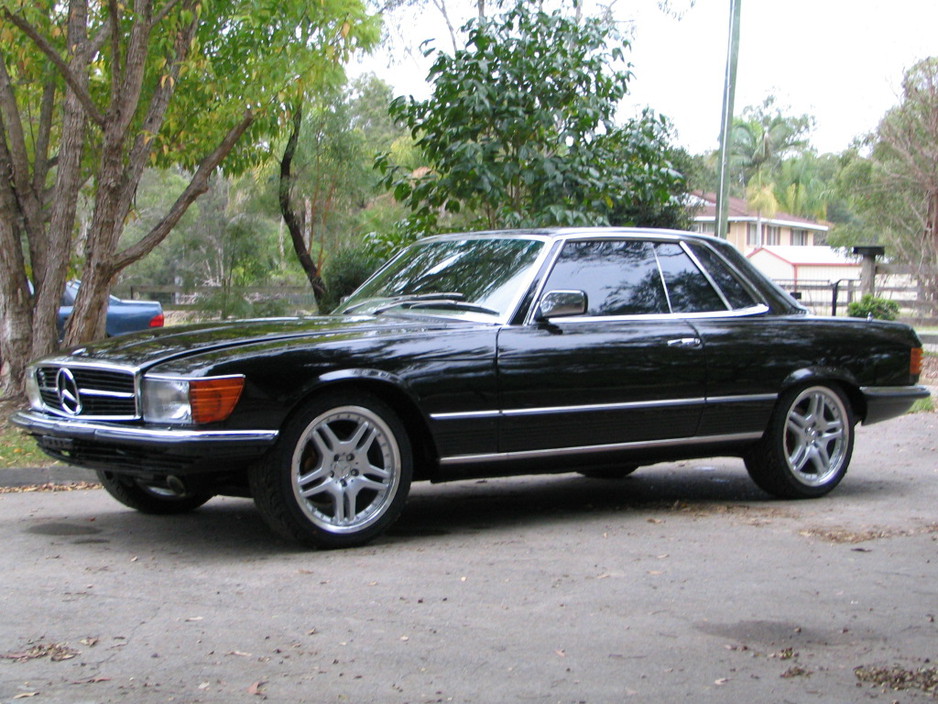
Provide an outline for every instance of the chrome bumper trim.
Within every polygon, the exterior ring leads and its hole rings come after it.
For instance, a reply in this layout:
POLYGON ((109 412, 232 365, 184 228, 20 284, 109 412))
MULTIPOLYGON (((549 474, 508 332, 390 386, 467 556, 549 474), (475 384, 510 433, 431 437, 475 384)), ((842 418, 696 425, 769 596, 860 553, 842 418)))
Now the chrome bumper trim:
POLYGON ((51 418, 28 411, 18 411, 11 416, 11 422, 30 433, 83 440, 120 442, 128 444, 151 444, 164 445, 214 443, 257 444, 267 445, 277 441, 278 430, 202 430, 181 428, 128 426, 51 418))

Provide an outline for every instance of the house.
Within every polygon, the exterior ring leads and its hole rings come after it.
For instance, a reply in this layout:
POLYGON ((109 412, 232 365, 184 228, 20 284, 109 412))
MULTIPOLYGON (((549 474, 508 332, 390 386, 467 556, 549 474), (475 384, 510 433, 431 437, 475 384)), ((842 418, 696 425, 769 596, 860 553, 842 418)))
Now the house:
POLYGON ((858 257, 826 246, 807 247, 803 246, 780 245, 778 246, 760 246, 748 252, 747 257, 761 271, 775 281, 788 285, 797 290, 800 284, 809 283, 824 283, 831 284, 840 280, 849 280, 858 281, 861 277, 861 264, 858 257))
MULTIPOLYGON (((819 244, 830 228, 809 219, 780 212, 770 217, 751 212, 745 199, 729 197, 727 240, 741 252, 747 254, 758 247, 771 246, 783 246, 812 247, 819 244)), ((716 222, 716 194, 696 192, 690 195, 689 205, 694 210, 693 221, 695 231, 707 234, 714 234, 716 222)))
MULTIPOLYGON (((744 198, 730 198, 728 213, 728 240, 763 273, 787 290, 798 294, 803 304, 817 312, 825 314, 835 308, 839 289, 842 303, 850 302, 860 287, 862 265, 859 257, 827 246, 823 242, 829 227, 809 219, 777 211, 771 218, 752 212, 744 198)), ((694 229, 700 233, 715 234, 716 195, 697 192, 690 196, 690 206, 693 210, 694 229)))

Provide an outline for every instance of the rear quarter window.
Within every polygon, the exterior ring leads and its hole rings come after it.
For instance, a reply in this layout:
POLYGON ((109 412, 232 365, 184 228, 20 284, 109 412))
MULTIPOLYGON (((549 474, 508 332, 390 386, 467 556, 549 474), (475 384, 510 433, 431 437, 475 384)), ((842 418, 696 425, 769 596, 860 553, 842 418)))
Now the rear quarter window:
POLYGON ((732 309, 741 309, 751 307, 757 303, 748 290, 719 256, 707 247, 698 243, 688 242, 688 246, 719 288, 732 309))

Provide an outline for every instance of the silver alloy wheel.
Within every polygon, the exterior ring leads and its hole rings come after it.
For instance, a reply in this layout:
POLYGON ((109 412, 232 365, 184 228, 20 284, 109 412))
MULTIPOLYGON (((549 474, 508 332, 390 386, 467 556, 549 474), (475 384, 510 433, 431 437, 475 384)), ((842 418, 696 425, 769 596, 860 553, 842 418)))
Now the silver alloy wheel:
POLYGON ((294 449, 291 466, 292 488, 298 505, 308 519, 324 531, 339 534, 355 533, 368 527, 382 517, 398 492, 401 474, 401 458, 399 446, 393 432, 379 415, 362 406, 343 406, 328 410, 317 417, 306 427, 294 449))
POLYGON ((795 399, 789 409, 786 421, 784 454, 793 477, 799 482, 810 487, 822 486, 841 471, 847 456, 850 429, 848 413, 839 395, 827 387, 818 386, 804 389, 795 399))

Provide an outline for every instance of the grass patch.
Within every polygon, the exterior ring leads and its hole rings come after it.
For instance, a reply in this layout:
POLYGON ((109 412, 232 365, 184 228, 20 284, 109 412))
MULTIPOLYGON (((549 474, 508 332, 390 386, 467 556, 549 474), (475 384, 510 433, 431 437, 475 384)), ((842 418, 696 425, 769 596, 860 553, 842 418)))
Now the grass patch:
POLYGON ((0 470, 21 467, 43 467, 52 465, 57 463, 40 451, 32 437, 12 426, 7 425, 0 430, 0 470))
POLYGON ((934 412, 935 408, 933 399, 931 397, 923 399, 920 399, 915 402, 909 411, 911 413, 934 412))

